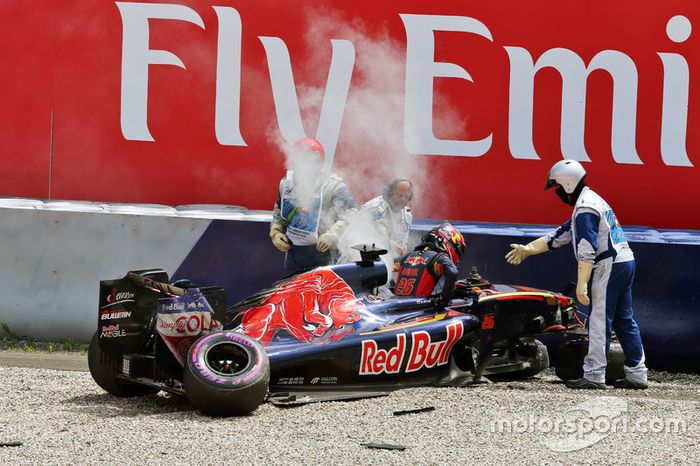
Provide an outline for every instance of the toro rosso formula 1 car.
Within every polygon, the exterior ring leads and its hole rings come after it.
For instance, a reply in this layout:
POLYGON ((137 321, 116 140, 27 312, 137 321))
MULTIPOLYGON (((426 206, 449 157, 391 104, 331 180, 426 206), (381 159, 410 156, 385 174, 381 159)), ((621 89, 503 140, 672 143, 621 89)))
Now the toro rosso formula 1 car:
MULTIPOLYGON (((448 307, 438 307, 429 299, 377 294, 377 289, 387 281, 387 269, 378 256, 366 253, 360 262, 318 268, 284 279, 227 309, 223 288, 169 284, 167 274, 161 270, 130 271, 123 279, 101 281, 97 330, 90 344, 88 360, 91 374, 98 385, 115 396, 133 396, 164 391, 186 396, 197 409, 212 415, 222 416, 247 414, 267 399, 277 405, 378 396, 400 388, 423 386, 461 386, 493 378, 521 379, 535 375, 549 367, 548 348, 531 336, 545 332, 564 333, 577 310, 572 299, 561 294, 524 287, 490 284, 475 273, 457 283, 455 297, 448 307)), ((583 355, 580 346, 569 348, 573 371, 580 370, 583 355)))

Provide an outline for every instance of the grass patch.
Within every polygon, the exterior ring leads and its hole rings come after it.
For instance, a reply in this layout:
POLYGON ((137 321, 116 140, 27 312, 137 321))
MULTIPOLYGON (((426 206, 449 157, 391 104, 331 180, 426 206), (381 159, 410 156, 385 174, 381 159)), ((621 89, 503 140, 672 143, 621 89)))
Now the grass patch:
POLYGON ((8 324, 3 322, 4 323, 0 323, 0 328, 1 328, 3 332, 3 336, 2 341, 13 341, 18 340, 18 337, 12 333, 10 329, 8 324))
POLYGON ((28 337, 15 335, 6 323, 0 323, 0 330, 2 330, 2 338, 0 338, 0 350, 10 351, 37 352, 72 352, 87 353, 89 344, 85 342, 81 342, 69 339, 56 342, 47 342, 37 341, 28 337))
POLYGON ((88 343, 74 341, 70 340, 55 342, 45 342, 30 340, 0 340, 0 350, 8 351, 27 352, 74 352, 87 354, 89 345, 88 343))

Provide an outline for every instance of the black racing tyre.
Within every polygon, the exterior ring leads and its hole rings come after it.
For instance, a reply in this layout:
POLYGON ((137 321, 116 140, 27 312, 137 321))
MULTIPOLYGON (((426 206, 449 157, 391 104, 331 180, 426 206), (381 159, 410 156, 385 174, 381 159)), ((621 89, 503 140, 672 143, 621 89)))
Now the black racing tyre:
POLYGON ((121 356, 117 356, 103 351, 100 347, 98 339, 98 332, 95 332, 90 343, 88 353, 88 366, 93 379, 102 389, 115 396, 122 397, 128 397, 141 396, 156 393, 160 390, 148 386, 131 383, 117 378, 117 375, 122 372, 122 366, 123 362, 121 356))
MULTIPOLYGON (((581 339, 571 340, 564 343, 560 346, 557 352, 557 359, 555 367, 556 375, 563 380, 569 380, 583 377, 583 365, 584 359, 588 351, 588 340, 582 337, 581 339)), ((624 355, 622 348, 618 342, 611 342, 606 370, 606 383, 611 384, 618 379, 625 378, 624 367, 624 355)))
POLYGON ((248 414, 256 409, 264 400, 267 394, 270 376, 270 366, 267 354, 259 342, 241 333, 232 331, 210 333, 198 339, 189 350, 185 369, 184 386, 187 397, 192 405, 204 413, 214 416, 236 416, 248 414))
POLYGON ((495 380, 523 380, 534 376, 547 369, 550 365, 548 352, 546 346, 538 340, 522 338, 515 348, 515 359, 509 358, 494 358, 487 366, 485 370, 484 375, 495 380))

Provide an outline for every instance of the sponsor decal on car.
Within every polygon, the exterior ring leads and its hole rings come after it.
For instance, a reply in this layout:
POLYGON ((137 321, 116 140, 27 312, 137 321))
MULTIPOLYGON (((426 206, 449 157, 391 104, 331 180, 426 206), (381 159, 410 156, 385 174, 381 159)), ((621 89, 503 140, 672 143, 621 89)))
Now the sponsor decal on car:
POLYGON ((311 379, 310 384, 337 384, 338 382, 338 377, 315 377, 311 379))
POLYGON ((406 333, 396 335, 397 342, 396 346, 388 350, 379 349, 377 343, 373 340, 366 340, 362 342, 362 350, 360 371, 359 375, 378 375, 383 373, 394 374, 399 372, 403 361, 406 347, 406 333))
POLYGON ((278 384, 281 385, 299 385, 304 384, 305 377, 284 377, 278 379, 278 384))
POLYGON ((133 312, 129 311, 125 311, 122 310, 118 311, 102 311, 100 316, 100 320, 117 320, 121 319, 130 318, 133 312))
POLYGON ((184 312, 180 314, 159 314, 157 327, 160 334, 164 336, 194 336, 214 330, 219 329, 220 325, 212 316, 209 312, 184 312))
POLYGON ((204 297, 198 290, 189 290, 186 294, 180 297, 163 299, 159 300, 158 306, 157 331, 164 337, 172 337, 195 336, 222 328, 221 324, 213 318, 213 311, 204 297))
POLYGON ((106 302, 111 305, 115 304, 119 302, 134 301, 135 293, 131 291, 120 291, 116 288, 113 288, 110 293, 106 298, 106 302))
POLYGON ((222 326, 213 316, 213 312, 205 297, 196 289, 189 289, 183 296, 168 298, 163 298, 158 301, 158 311, 156 329, 165 343, 179 362, 184 364, 187 353, 192 344, 200 335, 220 330, 222 326))
POLYGON ((120 325, 115 325, 105 326, 101 326, 101 331, 100 338, 118 338, 126 336, 126 329, 120 329, 120 325))
MULTIPOLYGON (((451 349, 464 333, 462 322, 456 322, 446 326, 447 335, 444 341, 432 341, 431 335, 425 331, 416 331, 411 333, 411 343, 409 355, 405 365, 404 372, 408 373, 417 371, 423 368, 429 368, 441 366, 448 363, 451 349)), ((380 349, 376 341, 372 339, 362 341, 362 347, 359 375, 395 374, 400 372, 404 364, 408 338, 405 332, 396 335, 397 342, 394 347, 387 349, 380 349)))
POLYGON ((170 303, 160 303, 159 312, 163 312, 174 313, 182 312, 185 310, 186 304, 182 302, 175 301, 170 303))

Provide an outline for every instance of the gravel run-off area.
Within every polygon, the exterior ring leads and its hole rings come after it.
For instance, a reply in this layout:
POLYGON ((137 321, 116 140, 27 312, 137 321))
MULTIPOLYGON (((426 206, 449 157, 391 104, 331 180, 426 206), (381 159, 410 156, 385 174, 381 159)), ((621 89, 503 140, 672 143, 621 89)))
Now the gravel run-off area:
POLYGON ((210 418, 194 410, 186 400, 163 394, 121 400, 102 391, 86 372, 0 366, 0 446, 0 464, 424 464, 628 463, 641 464, 700 463, 700 376, 652 372, 650 388, 645 391, 610 389, 598 391, 573 391, 566 388, 550 370, 533 379, 520 382, 504 382, 465 388, 425 388, 400 390, 386 397, 354 401, 317 403, 285 409, 265 403, 250 416, 239 418, 210 418), (374 442, 405 446, 404 450, 370 449, 361 444, 374 442), (433 407, 433 411, 397 416, 394 411, 433 407))

